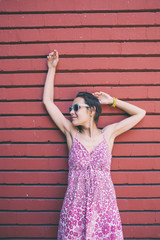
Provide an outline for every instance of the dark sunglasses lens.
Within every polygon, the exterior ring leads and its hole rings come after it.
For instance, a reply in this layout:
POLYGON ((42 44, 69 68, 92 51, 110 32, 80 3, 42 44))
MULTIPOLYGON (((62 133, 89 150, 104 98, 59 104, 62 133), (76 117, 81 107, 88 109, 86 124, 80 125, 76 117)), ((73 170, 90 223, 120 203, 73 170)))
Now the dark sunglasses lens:
POLYGON ((78 111, 79 107, 78 104, 75 104, 74 106, 74 110, 75 112, 78 111))
POLYGON ((70 111, 71 113, 72 107, 69 107, 68 111, 69 109, 69 113, 70 111))

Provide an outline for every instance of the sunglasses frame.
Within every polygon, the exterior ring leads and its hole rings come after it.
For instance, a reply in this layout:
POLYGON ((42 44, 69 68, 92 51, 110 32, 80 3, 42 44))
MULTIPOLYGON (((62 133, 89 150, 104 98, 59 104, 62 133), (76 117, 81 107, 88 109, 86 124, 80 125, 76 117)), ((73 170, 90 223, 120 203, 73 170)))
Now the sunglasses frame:
POLYGON ((73 109, 76 113, 79 109, 79 107, 84 106, 85 107, 89 107, 89 105, 85 104, 77 104, 79 103, 74 104, 72 107, 71 105, 68 109, 70 113, 72 110, 73 109), (78 107, 78 109, 76 111, 74 108, 75 105, 79 106, 78 107))

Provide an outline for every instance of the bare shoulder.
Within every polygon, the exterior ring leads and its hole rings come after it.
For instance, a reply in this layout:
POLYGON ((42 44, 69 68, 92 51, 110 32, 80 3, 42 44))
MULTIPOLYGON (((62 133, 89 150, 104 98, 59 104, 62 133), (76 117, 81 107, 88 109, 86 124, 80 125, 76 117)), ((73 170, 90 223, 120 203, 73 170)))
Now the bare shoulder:
POLYGON ((70 137, 74 138, 75 135, 77 131, 77 127, 76 127, 71 123, 70 122, 69 128, 67 128, 65 132, 66 138, 70 136, 70 137))
POLYGON ((77 131, 77 127, 75 127, 72 123, 70 126, 70 130, 69 128, 65 133, 67 143, 68 147, 69 151, 71 147, 76 134, 78 130, 77 131))
POLYGON ((115 124, 112 124, 105 126, 103 129, 106 139, 110 139, 112 136, 113 129, 115 124))
POLYGON ((112 133, 113 133, 114 124, 109 124, 111 125, 108 125, 103 128, 104 134, 106 141, 107 142, 111 152, 112 152, 113 147, 114 143, 114 138, 112 133))

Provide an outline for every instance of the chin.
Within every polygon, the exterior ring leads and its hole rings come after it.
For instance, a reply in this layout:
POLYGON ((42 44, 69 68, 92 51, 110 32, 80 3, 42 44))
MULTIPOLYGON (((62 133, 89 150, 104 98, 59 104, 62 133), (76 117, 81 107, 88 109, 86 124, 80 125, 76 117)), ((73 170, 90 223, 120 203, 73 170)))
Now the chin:
POLYGON ((75 126, 79 126, 79 123, 77 123, 73 121, 72 120, 72 124, 75 126))
POLYGON ((81 124, 76 120, 78 119, 72 119, 72 124, 75 126, 79 126, 81 124))

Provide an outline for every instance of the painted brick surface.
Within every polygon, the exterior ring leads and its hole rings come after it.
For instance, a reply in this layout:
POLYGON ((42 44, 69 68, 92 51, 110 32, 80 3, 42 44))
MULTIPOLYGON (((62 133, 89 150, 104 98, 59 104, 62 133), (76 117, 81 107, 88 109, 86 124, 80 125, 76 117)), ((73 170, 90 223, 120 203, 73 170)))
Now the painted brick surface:
MULTIPOLYGON (((55 79, 55 102, 69 120, 68 107, 79 90, 92 92, 102 90, 114 96, 143 108, 147 111, 146 117, 131 130, 117 137, 113 151, 112 168, 112 178, 115 186, 123 227, 125 239, 147 240, 152 239, 160 239, 160 118, 160 0, 154 0, 119 0, 100 0, 83 2, 78 0, 63 1, 55 0, 36 0, 32 1, 24 0, 0 0, 0 41, 1 45, 0 62, 0 144, 0 239, 57 239, 57 231, 59 216, 67 186, 68 168, 68 153, 65 138, 49 117, 42 102, 43 89, 47 70, 46 57, 50 51, 57 49, 60 56, 55 79)), ((124 119, 127 115, 118 109, 113 109, 107 106, 103 106, 102 115, 98 123, 99 127, 124 119)))

